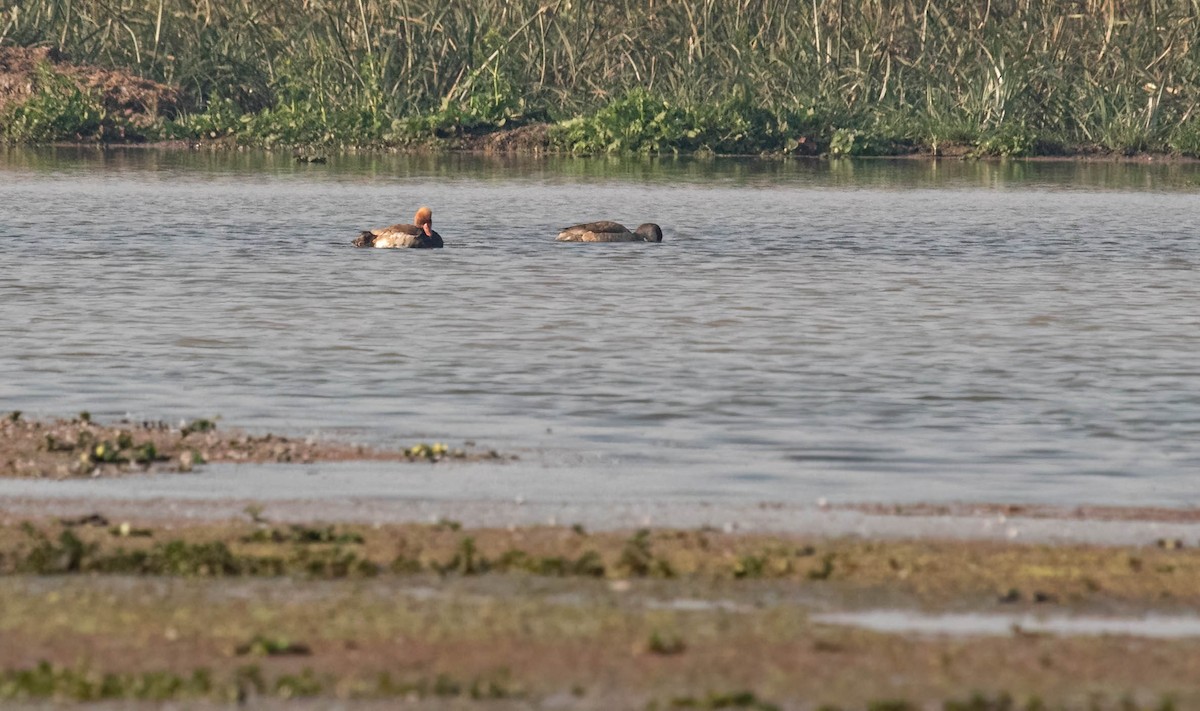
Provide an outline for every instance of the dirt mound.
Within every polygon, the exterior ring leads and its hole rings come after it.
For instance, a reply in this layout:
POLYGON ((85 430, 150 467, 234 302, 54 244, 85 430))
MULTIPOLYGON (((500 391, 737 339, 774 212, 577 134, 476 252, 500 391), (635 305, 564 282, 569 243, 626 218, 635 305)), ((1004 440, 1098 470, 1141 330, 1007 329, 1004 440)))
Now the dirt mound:
POLYGON ((132 75, 128 72, 72 63, 51 47, 0 47, 0 112, 33 96, 38 87, 38 66, 44 66, 74 82, 78 87, 96 98, 105 111, 135 127, 150 126, 160 117, 174 118, 182 106, 181 92, 176 88, 132 75))
POLYGON ((538 153, 547 151, 550 146, 549 125, 545 123, 535 123, 510 129, 502 129, 484 134, 464 137, 461 149, 489 153, 538 153))

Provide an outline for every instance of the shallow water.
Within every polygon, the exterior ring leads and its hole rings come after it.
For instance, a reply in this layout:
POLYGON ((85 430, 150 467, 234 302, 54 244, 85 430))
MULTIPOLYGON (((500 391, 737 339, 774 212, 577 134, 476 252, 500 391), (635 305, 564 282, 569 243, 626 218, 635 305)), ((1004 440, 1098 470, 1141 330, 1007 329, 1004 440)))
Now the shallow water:
POLYGON ((903 610, 865 610, 867 611, 825 613, 813 616, 813 621, 824 624, 859 627, 879 632, 898 634, 920 634, 944 636, 1004 636, 1021 633, 1050 634, 1061 636, 1085 636, 1117 635, 1172 639, 1200 637, 1200 618, 1193 615, 1169 615, 1155 614, 1136 617, 1119 617, 982 613, 928 614, 903 610))
MULTIPOLYGON (((976 500, 1181 505, 1200 504, 1192 476, 1200 464, 1200 242, 1195 233, 1200 167, 1051 163, 508 160, 449 157, 344 156, 323 165, 297 165, 287 155, 5 149, 0 158, 0 407, 34 414, 177 419, 219 415, 230 424, 294 434, 318 433, 380 444, 471 440, 522 456, 493 474, 583 499, 976 500), (356 250, 348 245, 356 230, 409 219, 418 204, 431 204, 447 250, 356 250), (663 244, 573 245, 552 242, 562 225, 598 218, 660 222, 667 236, 663 244)), ((470 478, 458 488, 451 469, 435 495, 471 497, 470 478)))

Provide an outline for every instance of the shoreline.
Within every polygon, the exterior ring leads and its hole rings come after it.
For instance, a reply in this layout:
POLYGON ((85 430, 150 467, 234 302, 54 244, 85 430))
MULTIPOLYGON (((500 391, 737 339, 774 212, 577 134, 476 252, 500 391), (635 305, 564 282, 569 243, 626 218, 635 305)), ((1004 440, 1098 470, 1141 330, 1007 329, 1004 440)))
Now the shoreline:
POLYGON ((584 498, 558 501, 542 487, 501 499, 516 488, 499 461, 443 461, 434 452, 384 451, 221 429, 210 421, 98 425, 84 412, 74 420, 26 421, 16 412, 0 426, 0 454, 90 461, 89 477, 0 476, 0 704, 151 702, 212 709, 236 702, 264 708, 384 708, 399 701, 431 709, 707 709, 916 711, 930 709, 1189 709, 1200 703, 1200 508, 991 503, 764 503, 742 500, 584 498), (340 461, 357 457, 389 463, 375 495, 348 496, 352 475, 333 490, 300 486, 316 470, 286 460, 340 461), (257 464, 221 464, 211 473, 110 471, 132 465, 187 446, 214 460, 249 459, 257 464), (456 473, 490 471, 494 488, 465 488, 456 473), (229 497, 229 481, 258 478, 254 497, 229 497), (96 447, 114 444, 112 459, 96 447))
POLYGON ((413 498, 370 499, 333 497, 326 499, 173 498, 160 496, 144 499, 16 494, 0 492, 0 523, 12 524, 25 518, 76 517, 97 514, 149 524, 212 523, 246 520, 248 510, 279 524, 416 525, 451 520, 468 529, 509 529, 532 526, 583 527, 588 530, 612 532, 651 528, 678 530, 710 530, 728 534, 808 536, 830 539, 847 537, 883 541, 946 541, 1065 545, 1138 546, 1200 546, 1200 509, 1021 506, 974 504, 897 507, 873 504, 801 505, 700 502, 651 503, 605 502, 588 504, 543 501, 413 498))
POLYGON ((17 411, 0 421, 0 518, 10 521, 22 515, 82 516, 104 509, 115 515, 149 521, 221 521, 241 518, 246 510, 270 510, 273 518, 288 523, 417 524, 452 519, 472 528, 577 525, 607 531, 655 527, 831 537, 854 536, 884 540, 909 539, 982 540, 1143 546, 1160 540, 1200 542, 1200 506, 1123 506, 1082 502, 1067 504, 989 501, 830 501, 825 498, 764 501, 741 497, 672 495, 632 498, 601 489, 581 497, 574 487, 546 488, 544 480, 507 469, 519 457, 477 447, 469 440, 461 450, 439 443, 381 449, 339 440, 249 433, 205 419, 177 423, 122 421, 99 423, 86 411, 71 419, 28 419, 17 411), (384 468, 341 467, 337 465, 376 464, 384 468))
MULTIPOLYGON (((0 145, 10 149, 61 149, 115 151, 124 150, 143 151, 228 153, 253 152, 289 154, 299 163, 322 165, 330 156, 351 155, 401 155, 424 156, 452 155, 502 157, 525 159, 609 159, 613 158, 647 160, 758 160, 770 162, 799 161, 809 163, 827 163, 835 161, 946 162, 970 162, 993 163, 1020 162, 1047 163, 1200 165, 1200 157, 1169 153, 1128 153, 1087 149, 1072 153, 1045 155, 972 155, 965 152, 934 152, 927 147, 905 154, 834 156, 828 154, 752 153, 679 152, 579 154, 551 147, 491 149, 485 146, 445 145, 444 141, 397 146, 349 145, 330 147, 307 145, 285 146, 262 146, 225 141, 171 139, 167 140, 132 142, 60 141, 45 143, 12 143, 0 145)), ((502 137, 505 132, 501 130, 494 133, 482 134, 481 138, 502 137)))

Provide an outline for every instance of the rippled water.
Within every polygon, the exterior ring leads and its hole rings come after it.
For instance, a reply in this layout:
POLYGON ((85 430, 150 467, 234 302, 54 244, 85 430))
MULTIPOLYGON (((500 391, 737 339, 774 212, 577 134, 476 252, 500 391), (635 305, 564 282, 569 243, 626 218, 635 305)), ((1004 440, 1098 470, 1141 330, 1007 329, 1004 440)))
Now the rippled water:
POLYGON ((941 499, 1197 504, 1193 475, 1200 466, 1200 194, 1200 167, 1044 163, 521 160, 346 155, 323 165, 295 165, 288 155, 0 150, 0 407, 51 416, 88 410, 98 417, 177 418, 219 415, 229 424, 296 434, 316 432, 378 443, 470 439, 523 456, 497 473, 602 497, 941 499), (348 244, 358 229, 409 220, 418 204, 431 204, 446 250, 356 250, 348 244), (558 227, 604 218, 663 225, 664 244, 555 244, 558 227))

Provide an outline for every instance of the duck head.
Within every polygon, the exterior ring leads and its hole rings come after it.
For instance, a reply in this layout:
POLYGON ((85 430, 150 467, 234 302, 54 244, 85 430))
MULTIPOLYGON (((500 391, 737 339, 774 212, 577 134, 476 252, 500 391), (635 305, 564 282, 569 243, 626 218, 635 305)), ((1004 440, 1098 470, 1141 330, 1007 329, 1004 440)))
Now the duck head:
POLYGON ((422 206, 415 213, 413 224, 418 227, 421 227, 426 235, 432 235, 432 210, 426 206, 422 206))
POLYGON ((634 233, 648 242, 661 242, 663 238, 663 234, 659 225, 652 223, 646 223, 639 226, 634 233))

